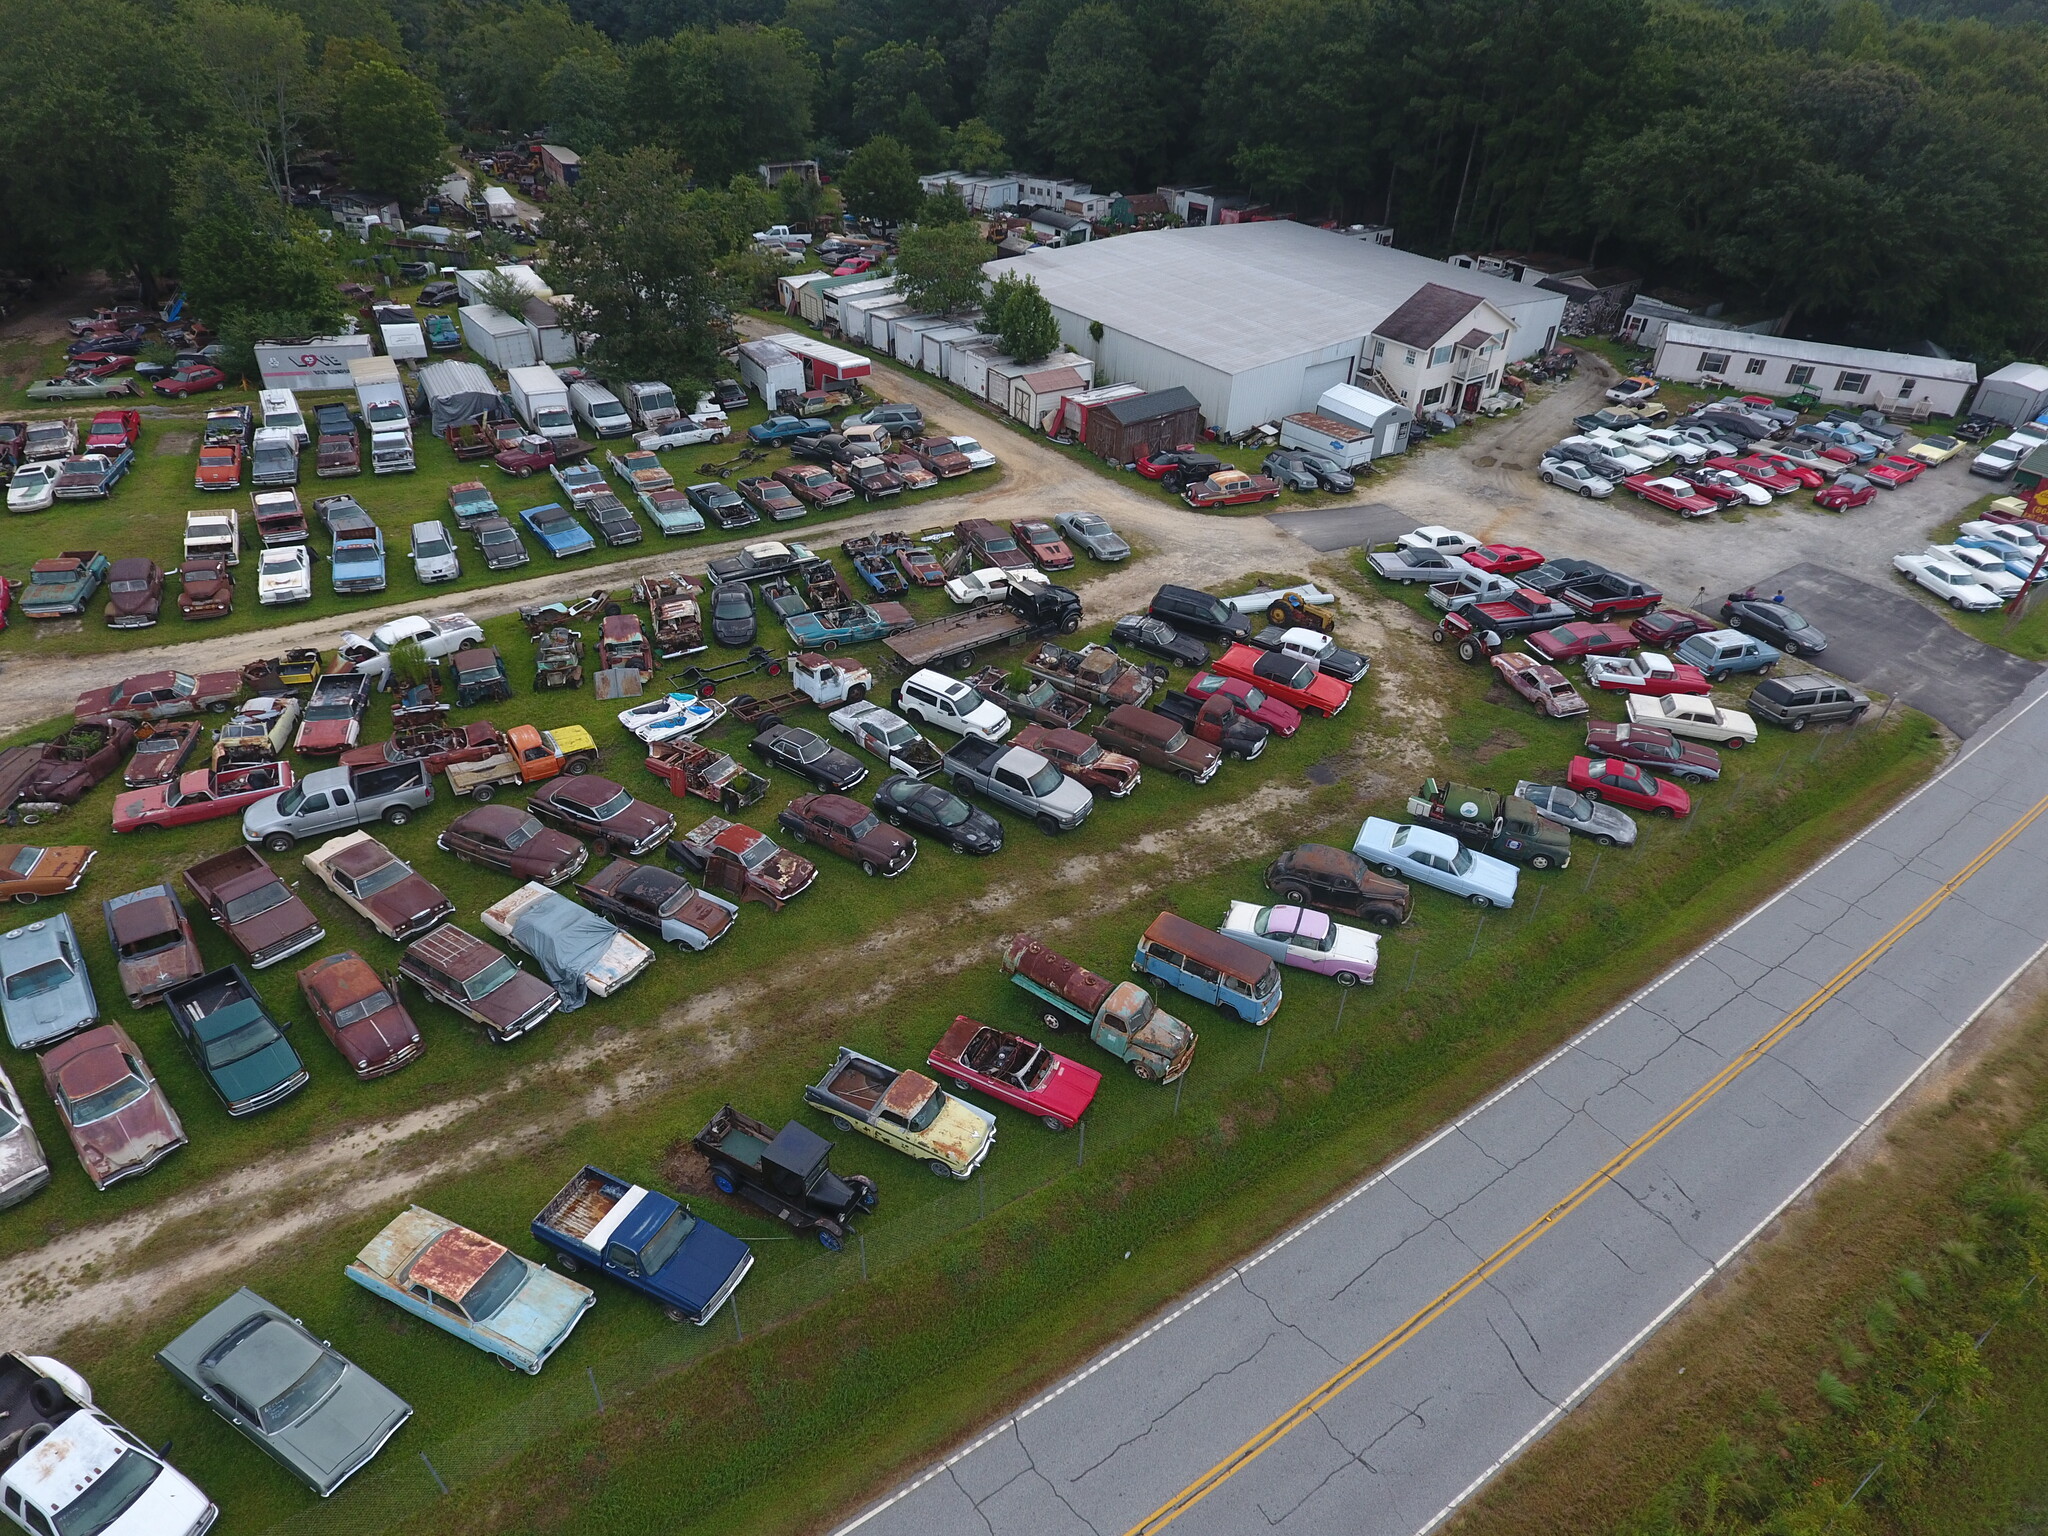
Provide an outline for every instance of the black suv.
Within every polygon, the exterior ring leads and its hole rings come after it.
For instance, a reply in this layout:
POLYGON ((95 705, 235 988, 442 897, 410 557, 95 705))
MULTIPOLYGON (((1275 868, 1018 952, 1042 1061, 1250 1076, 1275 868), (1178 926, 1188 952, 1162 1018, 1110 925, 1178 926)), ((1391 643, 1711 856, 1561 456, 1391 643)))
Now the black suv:
POLYGON ((1201 590, 1166 584, 1157 590, 1147 612, 1183 630, 1231 642, 1245 642, 1250 639, 1251 629, 1248 620, 1213 595, 1201 590))
POLYGON ((1328 457, 1306 449, 1276 449, 1262 464, 1262 472, 1292 489, 1303 490, 1322 490, 1335 493, 1349 493, 1355 489, 1356 481, 1352 473, 1328 457))

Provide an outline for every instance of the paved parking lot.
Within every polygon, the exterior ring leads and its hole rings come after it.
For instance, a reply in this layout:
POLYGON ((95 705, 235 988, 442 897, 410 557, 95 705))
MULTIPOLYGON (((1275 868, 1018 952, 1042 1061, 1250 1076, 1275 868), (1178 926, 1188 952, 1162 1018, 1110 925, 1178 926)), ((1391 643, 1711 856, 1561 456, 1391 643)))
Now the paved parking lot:
POLYGON ((1332 552, 1388 542, 1418 526, 1414 514, 1393 504, 1377 502, 1274 514, 1269 520, 1320 552, 1332 552))
POLYGON ((1960 737, 1969 737, 2021 695, 2043 669, 2037 664, 1985 644, 1954 628, 1944 613, 1898 587, 1884 588, 1843 572, 1801 562, 1757 584, 1761 592, 1785 591, 1788 600, 1829 636, 1829 646, 1817 664, 1852 682, 1886 692, 1934 717, 1960 737))

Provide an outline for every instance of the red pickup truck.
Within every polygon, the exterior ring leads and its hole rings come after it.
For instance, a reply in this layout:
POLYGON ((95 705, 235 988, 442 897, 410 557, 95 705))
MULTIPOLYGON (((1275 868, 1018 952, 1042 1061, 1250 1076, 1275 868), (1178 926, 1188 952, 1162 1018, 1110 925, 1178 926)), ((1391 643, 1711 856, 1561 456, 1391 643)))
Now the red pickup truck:
POLYGON ((1566 586, 1559 596, 1574 612, 1588 618, 1604 622, 1648 612, 1658 607, 1663 600, 1661 592, 1647 584, 1610 571, 1603 571, 1566 586))

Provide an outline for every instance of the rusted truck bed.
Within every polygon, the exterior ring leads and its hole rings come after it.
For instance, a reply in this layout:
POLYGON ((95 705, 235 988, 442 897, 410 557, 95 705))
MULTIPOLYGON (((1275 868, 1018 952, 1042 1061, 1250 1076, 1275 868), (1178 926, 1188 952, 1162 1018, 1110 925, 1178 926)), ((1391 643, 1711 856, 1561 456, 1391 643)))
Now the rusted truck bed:
POLYGON ((550 1203, 538 1219, 540 1224, 572 1237, 584 1240, 618 1204, 625 1191, 613 1182, 579 1173, 550 1203))

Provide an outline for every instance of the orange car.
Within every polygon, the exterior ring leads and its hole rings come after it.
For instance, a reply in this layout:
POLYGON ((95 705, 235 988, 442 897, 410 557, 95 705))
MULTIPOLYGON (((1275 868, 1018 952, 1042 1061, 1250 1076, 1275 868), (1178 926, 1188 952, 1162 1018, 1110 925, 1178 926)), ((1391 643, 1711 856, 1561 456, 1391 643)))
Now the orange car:
POLYGON ((96 855, 96 850, 80 846, 44 847, 0 844, 0 898, 11 897, 20 904, 32 904, 43 897, 67 894, 78 886, 96 855))
POLYGON ((195 488, 202 491, 226 491, 238 489, 242 483, 243 451, 241 445, 230 443, 215 443, 204 446, 200 451, 195 476, 195 488))

